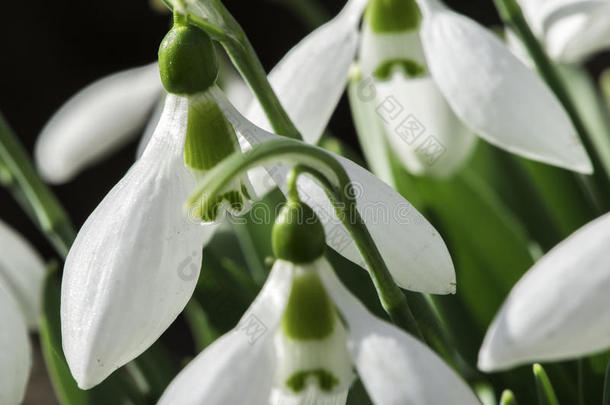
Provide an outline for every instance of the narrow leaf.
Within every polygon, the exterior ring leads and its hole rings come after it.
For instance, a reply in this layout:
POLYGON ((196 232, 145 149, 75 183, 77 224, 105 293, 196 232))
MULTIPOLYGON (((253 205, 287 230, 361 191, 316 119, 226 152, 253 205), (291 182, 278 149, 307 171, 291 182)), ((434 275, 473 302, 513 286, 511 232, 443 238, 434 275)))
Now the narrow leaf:
POLYGON ((559 405, 559 402, 549 379, 547 374, 544 369, 541 365, 537 363, 533 365, 533 371, 537 390, 537 394, 538 400, 539 405, 559 405))

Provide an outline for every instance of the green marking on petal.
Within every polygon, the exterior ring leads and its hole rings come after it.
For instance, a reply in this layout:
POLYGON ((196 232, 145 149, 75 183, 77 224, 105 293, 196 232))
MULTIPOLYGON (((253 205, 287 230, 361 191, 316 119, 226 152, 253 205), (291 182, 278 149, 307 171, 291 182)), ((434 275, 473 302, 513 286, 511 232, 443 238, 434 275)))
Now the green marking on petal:
POLYGON ((331 334, 335 326, 336 318, 336 311, 333 304, 326 291, 317 273, 310 271, 304 274, 300 274, 295 277, 292 285, 288 301, 282 320, 282 329, 285 335, 290 338, 296 340, 320 340, 325 338, 331 334))
POLYGON ((412 78, 420 77, 426 75, 426 68, 418 62, 408 59, 392 59, 384 62, 375 69, 374 74, 375 77, 381 80, 387 80, 396 69, 401 69, 407 77, 412 78))
POLYGON ((303 391, 306 386, 307 380, 311 377, 317 379, 318 386, 323 391, 329 392, 339 383, 339 379, 331 372, 324 369, 315 369, 313 370, 305 370, 296 372, 286 380, 286 384, 293 392, 297 393, 303 391))
POLYGON ((234 130, 215 101, 206 97, 189 98, 188 120, 184 155, 185 163, 191 168, 204 171, 209 170, 237 150, 237 137, 234 130))
POLYGON ((371 0, 367 8, 365 17, 368 21, 372 30, 378 33, 382 33, 399 32, 413 30, 418 28, 421 19, 421 15, 418 7, 414 0, 371 0))
POLYGON ((207 222, 215 222, 223 206, 228 205, 230 211, 239 212, 243 210, 244 206, 244 200, 241 193, 239 191, 231 190, 216 197, 215 199, 211 200, 204 199, 199 209, 198 214, 202 221, 207 222))

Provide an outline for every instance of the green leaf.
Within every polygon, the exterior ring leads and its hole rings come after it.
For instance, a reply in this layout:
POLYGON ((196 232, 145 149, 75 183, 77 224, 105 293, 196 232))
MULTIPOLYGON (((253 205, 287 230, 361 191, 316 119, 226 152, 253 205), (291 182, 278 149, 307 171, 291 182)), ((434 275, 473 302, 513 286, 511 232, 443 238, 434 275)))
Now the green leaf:
POLYGON ((60 203, 51 191, 40 179, 27 153, 0 111, 0 164, 3 168, 3 185, 7 187, 24 210, 39 227, 47 237, 61 256, 65 257, 75 236, 75 232, 67 215, 60 203))
POLYGON ((504 390, 501 397, 500 404, 501 405, 517 405, 517 402, 515 397, 512 391, 508 390, 504 390))
POLYGON ((418 188, 438 220, 442 224, 443 236, 449 245, 456 268, 458 287, 458 292, 482 329, 488 325, 511 288, 521 276, 534 263, 529 248, 529 241, 522 226, 487 185, 470 172, 463 171, 452 179, 444 181, 437 181, 426 179, 417 179, 418 188))
POLYGON ((538 404, 541 405, 559 405, 559 402, 549 379, 543 367, 539 364, 533 364, 533 371, 537 390, 538 404))
POLYGON ((70 405, 145 404, 144 398, 136 391, 129 389, 126 384, 125 378, 120 369, 102 383, 88 391, 81 390, 72 376, 62 351, 60 317, 60 277, 57 271, 51 271, 47 277, 43 293, 44 308, 40 326, 40 333, 41 345, 47 369, 57 397, 62 405, 70 405))
POLYGON ((220 336, 220 333, 212 326, 206 313, 202 306, 194 296, 189 302, 185 309, 184 314, 187 323, 191 331, 195 344, 196 352, 201 352, 216 339, 220 336))
POLYGON ((610 405, 610 363, 609 361, 606 367, 606 375, 604 379, 604 398, 602 404, 605 405, 610 405))

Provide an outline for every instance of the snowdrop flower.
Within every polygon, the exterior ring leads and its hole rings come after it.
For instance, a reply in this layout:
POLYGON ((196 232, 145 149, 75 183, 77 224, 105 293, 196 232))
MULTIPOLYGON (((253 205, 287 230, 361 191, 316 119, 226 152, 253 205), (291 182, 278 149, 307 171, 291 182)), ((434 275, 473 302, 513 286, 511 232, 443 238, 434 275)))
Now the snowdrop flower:
MULTIPOLYGON (((55 113, 42 130, 35 146, 35 160, 39 171, 44 179, 50 183, 57 184, 68 182, 84 169, 96 163, 131 140, 148 121, 136 156, 141 156, 159 121, 164 103, 165 93, 159 75, 158 63, 154 62, 146 66, 130 69, 104 77, 81 90, 69 100, 55 113)), ((221 86, 235 104, 243 108, 249 103, 252 94, 228 62, 222 65, 220 81, 221 86)))
POLYGON ((476 397, 452 370, 426 346, 394 326, 372 315, 341 283, 324 257, 324 229, 311 208, 299 201, 290 200, 281 211, 273 230, 273 248, 277 259, 263 288, 238 325, 207 348, 186 367, 169 386, 159 401, 159 405, 216 404, 250 403, 255 404, 344 404, 357 370, 374 404, 478 404, 476 397))
POLYGON ((36 330, 40 318, 43 281, 46 273, 45 266, 43 260, 30 244, 20 235, 0 220, 0 279, 8 289, 21 309, 29 329, 36 330))
POLYGON ((22 402, 25 391, 31 365, 31 349, 29 345, 26 322, 19 307, 15 301, 2 280, 0 280, 0 320, 2 324, 0 331, 0 382, 0 403, 8 405, 16 405, 22 402))
POLYGON ((0 322, 2 326, 0 330, 0 369, 0 403, 8 405, 16 405, 22 401, 28 379, 31 362, 31 349, 29 343, 28 328, 33 330, 37 328, 41 307, 41 299, 45 268, 43 261, 29 243, 7 225, 0 221, 0 322))
MULTIPOLYGON (((447 9, 439 0, 416 0, 423 17, 417 36, 414 31, 414 16, 398 21, 390 32, 376 32, 368 21, 365 25, 360 58, 365 69, 380 73, 390 79, 376 92, 387 98, 396 86, 394 109, 380 102, 375 106, 389 113, 402 113, 393 120, 391 129, 412 139, 400 126, 410 115, 431 128, 430 134, 448 143, 446 154, 455 153, 457 158, 447 159, 449 168, 443 171, 439 162, 439 175, 455 166, 469 152, 469 131, 497 146, 522 156, 584 173, 592 172, 591 163, 568 116, 555 96, 539 77, 520 62, 496 36, 470 19, 447 9), (416 91, 419 99, 410 99, 402 90, 416 91), (464 130, 457 121, 461 122, 468 131, 464 130), (422 77, 408 77, 414 73, 422 77)), ((290 51, 270 73, 269 78, 283 105, 308 142, 314 143, 318 140, 342 93, 348 78, 348 72, 358 49, 359 21, 368 0, 349 0, 343 10, 331 21, 313 32, 290 51)), ((248 115, 251 120, 266 128, 270 128, 261 107, 253 105, 248 115)), ((403 11, 415 8, 394 0, 384 3, 403 11)), ((403 156, 403 161, 414 167, 415 159, 403 156)))
POLYGON ((157 62, 148 65, 119 72, 101 79, 86 87, 75 95, 57 111, 44 127, 35 146, 35 159, 39 171, 45 180, 55 184, 65 183, 70 180, 86 167, 98 161, 130 140, 144 124, 161 95, 163 88, 159 78, 157 62))
POLYGON ((527 363, 568 359, 586 355, 606 349, 610 346, 610 298, 607 292, 610 287, 610 250, 610 214, 606 214, 584 226, 558 245, 537 262, 514 287, 489 329, 479 354, 479 368, 483 370, 499 370, 527 363))
POLYGON ((610 3, 604 0, 518 0, 527 21, 534 33, 543 44, 550 57, 558 61, 568 63, 581 62, 588 57, 610 47, 610 3))
MULTIPOLYGON (((188 41, 176 41, 176 49, 167 52, 168 46, 162 47, 161 72, 174 78, 163 82, 169 92, 160 122, 143 155, 93 212, 80 231, 66 261, 62 289, 62 327, 64 351, 74 377, 81 388, 89 388, 100 382, 116 369, 140 354, 161 335, 185 306, 195 287, 200 268, 202 247, 211 237, 217 225, 200 226, 184 214, 183 207, 196 185, 196 178, 238 148, 235 132, 243 149, 277 136, 253 125, 240 114, 219 89, 207 82, 191 93, 191 71, 208 74, 210 57, 202 54, 205 44, 199 44, 196 52, 179 48, 188 41)), ((433 227, 395 191, 368 172, 350 161, 338 157, 354 183, 361 187, 358 197, 359 208, 396 281, 401 287, 423 292, 445 294, 455 292, 455 272, 445 244, 433 227), (379 204, 387 213, 386 220, 379 220, 379 204)), ((308 202, 324 213, 325 226, 330 235, 329 245, 351 260, 365 266, 356 245, 338 219, 324 191, 310 179, 304 178, 298 182, 308 202)), ((232 212, 247 209, 251 195, 245 176, 222 195, 223 200, 195 207, 195 212, 207 220, 220 219, 223 205, 232 212)), ((285 184, 287 170, 275 164, 271 169, 274 181, 281 185, 285 184)))
MULTIPOLYGON (((196 179, 239 147, 233 130, 213 101, 205 93, 214 83, 217 73, 214 49, 210 39, 199 29, 177 25, 166 36, 160 50, 160 63, 163 81, 168 93, 160 120, 142 156, 92 213, 79 232, 66 260, 62 285, 61 310, 63 348, 72 373, 81 388, 89 388, 99 383, 117 368, 139 355, 158 338, 180 313, 192 295, 200 270, 202 247, 211 237, 217 225, 202 226, 185 212, 184 204, 196 186, 196 179)), ((240 212, 248 201, 241 183, 236 182, 223 196, 226 208, 235 213, 240 212)), ((208 216, 221 214, 215 211, 208 216)))

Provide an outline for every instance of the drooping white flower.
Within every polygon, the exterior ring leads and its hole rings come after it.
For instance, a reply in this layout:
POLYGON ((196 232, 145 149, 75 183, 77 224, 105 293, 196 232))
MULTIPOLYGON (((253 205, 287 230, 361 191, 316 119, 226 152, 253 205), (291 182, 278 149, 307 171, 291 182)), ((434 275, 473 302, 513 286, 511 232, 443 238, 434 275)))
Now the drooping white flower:
MULTIPOLYGON (((62 286, 62 327, 64 351, 74 377, 82 388, 89 388, 100 382, 117 368, 136 357, 158 338, 185 306, 196 284, 201 260, 201 248, 214 233, 215 225, 203 226, 189 219, 182 208, 197 184, 193 175, 185 166, 183 155, 189 103, 215 100, 243 142, 255 144, 277 137, 251 124, 231 105, 217 87, 198 98, 168 95, 160 122, 144 154, 94 211, 80 231, 66 261, 62 286)), ((431 293, 447 294, 455 291, 455 275, 450 256, 440 235, 411 205, 392 189, 370 173, 348 160, 337 156, 358 189, 358 207, 396 282, 404 288, 431 293)), ((354 242, 338 219, 324 191, 311 179, 301 178, 298 183, 304 199, 322 213, 331 246, 351 260, 366 267, 354 242)), ((273 164, 273 180, 285 185, 287 167, 273 164)))
POLYGON ((16 405, 21 403, 24 395, 31 365, 31 351, 26 322, 22 314, 21 309, 5 285, 3 280, 0 280, 0 322, 2 326, 0 330, 0 403, 7 405, 16 405))
POLYGON ((522 8, 525 18, 535 34, 545 47, 549 55, 556 60, 569 63, 580 62, 593 54, 604 50, 610 47, 610 26, 607 22, 610 18, 610 4, 604 0, 518 0, 522 8))
POLYGON ((118 367, 133 359, 153 343, 181 312, 195 288, 200 268, 202 247, 214 231, 215 226, 202 227, 185 213, 184 204, 196 185, 195 173, 191 172, 184 163, 184 151, 189 103, 197 103, 193 98, 168 95, 160 121, 145 152, 124 177, 108 194, 83 225, 67 257, 63 274, 61 308, 63 347, 70 368, 80 387, 89 388, 100 382, 118 367))
POLYGON ((262 291, 235 328, 220 338, 193 360, 173 381, 160 399, 159 404, 181 405, 206 403, 210 405, 248 402, 252 404, 345 404, 348 391, 357 370, 374 404, 418 405, 447 403, 464 404, 478 404, 476 397, 452 370, 426 346, 394 326, 374 316, 342 285, 325 259, 322 257, 310 263, 296 264, 283 260, 277 260, 262 291), (290 324, 301 320, 306 324, 306 318, 313 310, 318 318, 325 318, 309 330, 304 325, 290 324), (316 290, 316 297, 310 303, 299 296, 302 289, 316 290), (288 319, 297 314, 302 318, 288 319))
MULTIPOLYGON (((394 130, 402 123, 404 117, 415 116, 416 111, 406 111, 417 106, 423 119, 443 110, 441 123, 430 119, 431 128, 441 134, 450 127, 459 133, 464 132, 451 116, 451 110, 470 131, 499 147, 522 156, 584 173, 591 173, 591 164, 571 122, 557 98, 535 73, 525 67, 498 38, 475 22, 448 9, 437 0, 417 0, 423 17, 419 34, 427 69, 433 82, 428 85, 414 81, 406 84, 399 72, 391 76, 390 91, 399 83, 407 90, 409 86, 418 91, 417 95, 424 94, 433 107, 426 109, 411 99, 403 99, 405 106, 401 108, 396 104, 393 112, 402 111, 401 119, 397 120, 394 130), (450 109, 429 93, 434 91, 436 86, 450 109)), ((363 0, 350 0, 341 12, 333 20, 316 30, 289 52, 269 75, 270 81, 287 111, 308 142, 315 142, 320 136, 347 81, 349 67, 355 57, 360 17, 368 1, 363 0)), ((248 116, 252 121, 265 128, 270 128, 260 106, 253 105, 248 116)), ((404 44, 417 45, 416 40, 394 42, 403 45, 393 52, 406 52, 404 44)), ((460 146, 456 153, 463 153, 467 149, 460 146)), ((363 48, 362 53, 366 57, 367 51, 363 48)), ((391 43, 386 50, 393 50, 391 43)), ((395 94, 396 101, 402 100, 395 94)))
POLYGON ((18 304, 30 329, 37 329, 41 310, 41 298, 43 281, 45 277, 45 266, 43 260, 30 244, 20 235, 0 220, 0 279, 8 289, 18 304))
POLYGON ((479 354, 479 368, 483 370, 499 370, 522 364, 540 361, 553 361, 573 358, 597 352, 610 347, 610 297, 607 292, 610 287, 610 214, 606 214, 584 226, 558 245, 538 261, 513 288, 489 329, 479 354))
MULTIPOLYGON (((169 46, 193 45, 194 58, 183 48, 177 58, 162 45, 160 64, 165 87, 172 93, 189 95, 168 94, 160 121, 142 156, 95 210, 81 229, 67 257, 62 286, 62 327, 64 351, 73 375, 81 388, 89 388, 100 382, 116 369, 139 355, 158 338, 185 306, 196 284, 201 262, 201 249, 213 234, 215 226, 202 227, 187 216, 182 207, 196 187, 196 176, 201 175, 238 149, 236 132, 245 146, 277 137, 256 127, 242 117, 214 84, 217 72, 209 63, 213 61, 213 48, 208 38, 196 28, 177 24, 163 42, 169 46), (195 41, 174 41, 181 35, 195 36, 195 41), (203 65, 192 66, 194 60, 203 65)), ((401 286, 419 291, 447 294, 455 291, 455 274, 446 246, 434 228, 397 193, 365 170, 345 159, 341 159, 350 177, 360 188, 358 197, 360 214, 371 223, 371 232, 387 258, 391 274, 401 286)), ((324 212, 330 244, 348 258, 364 265, 355 244, 339 221, 323 190, 313 182, 306 182, 302 187, 309 202, 324 212)), ((236 213, 245 210, 252 195, 243 186, 248 182, 235 180, 218 201, 207 201, 205 206, 195 207, 197 216, 212 221, 219 219, 218 207, 236 213)), ((281 185, 286 183, 286 168, 278 165, 272 179, 281 185)))

